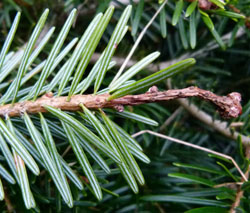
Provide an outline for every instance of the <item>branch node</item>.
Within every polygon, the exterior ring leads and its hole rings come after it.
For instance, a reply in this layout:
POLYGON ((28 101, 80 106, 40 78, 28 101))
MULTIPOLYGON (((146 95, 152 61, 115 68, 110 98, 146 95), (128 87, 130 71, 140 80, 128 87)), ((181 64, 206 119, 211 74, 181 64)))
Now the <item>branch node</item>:
POLYGON ((118 111, 119 112, 123 112, 124 110, 124 106, 122 105, 114 105, 114 109, 118 111))
POLYGON ((41 97, 46 98, 53 98, 53 95, 55 95, 51 92, 49 92, 45 94, 41 97))
POLYGON ((147 93, 157 93, 159 91, 157 86, 154 86, 150 87, 147 93))
POLYGON ((240 93, 234 92, 233 92, 227 95, 227 101, 230 102, 231 102, 230 107, 229 106, 226 110, 226 107, 223 111, 222 108, 219 110, 221 116, 225 118, 235 118, 242 114, 242 107, 240 103, 241 99, 241 97, 240 93))

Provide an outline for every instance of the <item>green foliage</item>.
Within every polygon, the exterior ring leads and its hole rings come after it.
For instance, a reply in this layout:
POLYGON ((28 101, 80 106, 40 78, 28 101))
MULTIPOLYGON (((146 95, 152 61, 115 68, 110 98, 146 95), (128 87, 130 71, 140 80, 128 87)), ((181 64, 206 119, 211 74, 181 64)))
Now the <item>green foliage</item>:
POLYGON ((151 75, 138 81, 131 84, 119 90, 113 94, 107 99, 110 100, 124 96, 141 90, 145 88, 147 88, 156 84, 179 73, 185 70, 191 66, 195 64, 195 60, 191 58, 190 58, 177 63, 174 65, 170 66, 167 68, 159 71, 154 74, 151 75))
MULTIPOLYGON (((49 113, 27 114, 24 110, 19 117, 10 118, 7 111, 6 117, 0 118, 0 198, 0 208, 3 212, 12 207, 18 212, 24 212, 28 209, 33 212, 49 211, 54 212, 157 212, 166 210, 168 212, 227 212, 234 201, 241 178, 237 170, 231 162, 214 155, 207 155, 202 152, 145 134, 139 136, 135 139, 131 135, 141 130, 149 129, 230 155, 234 158, 245 173, 250 161, 245 157, 244 148, 239 137, 237 142, 222 136, 211 127, 195 119, 184 110, 180 110, 175 117, 170 118, 177 108, 179 103, 154 103, 125 108, 122 113, 111 109, 90 110, 81 104, 81 112, 67 112, 48 106, 43 106, 49 113), (231 183, 233 187, 227 187, 226 183, 231 183)), ((112 81, 117 71, 116 63, 120 66, 139 34, 164 1, 131 1, 132 6, 116 1, 87 1, 83 3, 77 0, 56 2, 46 1, 4 1, 0 6, 1 39, 0 68, 0 77, 1 105, 12 104, 23 101, 34 100, 49 92, 56 96, 66 95, 69 102, 74 94, 98 94, 111 93, 110 100, 127 95, 146 91, 150 86, 157 85, 160 90, 166 90, 166 79, 175 87, 181 88, 192 85, 215 91, 223 95, 236 90, 243 94, 243 114, 238 118, 228 122, 231 131, 237 131, 244 135, 250 135, 249 115, 250 109, 249 94, 249 32, 244 24, 249 14, 249 3, 244 1, 227 1, 215 0, 211 1, 217 6, 205 10, 199 7, 198 1, 168 1, 145 34, 133 57, 138 62, 131 65, 116 81, 112 81), (151 74, 150 64, 154 62, 153 70, 158 64, 161 70, 151 74), (161 67, 162 63, 172 58, 171 66, 161 67), (241 13, 231 11, 232 5, 240 9, 241 13), (235 123, 243 126, 233 128, 235 123), (239 39, 239 31, 243 34, 239 39)), ((245 182, 241 188, 244 194, 238 209, 249 213, 249 182, 245 182)), ((212 115, 214 119, 220 119, 210 104, 191 99, 200 109, 212 115)))

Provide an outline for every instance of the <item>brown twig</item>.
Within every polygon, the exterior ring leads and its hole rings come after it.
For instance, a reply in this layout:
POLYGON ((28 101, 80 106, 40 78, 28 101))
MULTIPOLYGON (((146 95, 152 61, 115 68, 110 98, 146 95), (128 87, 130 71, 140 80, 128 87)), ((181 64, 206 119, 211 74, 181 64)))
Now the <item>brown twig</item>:
MULTIPOLYGON (((177 102, 183 107, 192 115, 204 123, 220 133, 225 136, 234 140, 238 140, 239 136, 240 137, 243 144, 246 145, 250 145, 250 138, 244 135, 243 135, 236 131, 231 131, 229 127, 227 122, 224 122, 220 120, 214 120, 210 115, 205 112, 201 110, 195 105, 191 103, 188 102, 188 100, 182 99, 178 99, 177 102)), ((167 82, 167 87, 172 90, 172 86, 171 79, 168 79, 167 82)))
MULTIPOLYGON (((240 185, 238 188, 236 195, 235 200, 231 207, 230 212, 231 213, 236 213, 236 210, 235 209, 240 205, 240 201, 243 196, 244 192, 244 190, 242 190, 242 186, 240 185)), ((247 159, 249 159, 250 157, 250 147, 249 145, 244 147, 246 147, 246 149, 245 153, 247 159)), ((246 171, 244 176, 248 179, 247 180, 243 179, 242 178, 243 183, 244 181, 248 181, 250 169, 250 166, 248 166, 247 171, 246 171)))
POLYGON ((218 96, 213 93, 209 91, 203 90, 196 87, 190 87, 183 89, 176 89, 159 92, 155 86, 152 86, 147 93, 136 95, 129 95, 109 101, 106 99, 111 96, 109 94, 95 95, 75 95, 71 97, 70 101, 67 101, 68 96, 58 97, 53 97, 53 93, 46 94, 40 98, 35 101, 24 101, 13 105, 9 104, 0 106, 0 116, 4 117, 9 116, 9 117, 20 116, 25 112, 33 114, 40 112, 46 112, 45 106, 51 106, 62 110, 69 111, 77 111, 81 110, 80 104, 84 104, 88 108, 114 108, 123 111, 123 105, 138 105, 148 103, 172 100, 175 99, 191 97, 198 97, 211 102, 217 106, 220 113, 223 117, 228 118, 233 118, 239 116, 241 113, 241 103, 240 105, 241 98, 240 94, 235 92, 231 93, 226 96, 218 96))
POLYGON ((132 135, 132 137, 136 137, 142 134, 148 133, 152 135, 172 141, 176 143, 182 144, 186 146, 187 146, 200 150, 204 151, 208 153, 213 153, 211 154, 217 155, 232 161, 232 162, 240 174, 241 174, 243 181, 247 181, 247 178, 242 171, 236 162, 232 157, 225 154, 223 154, 219 152, 214 151, 210 149, 206 148, 193 144, 190 143, 185 141, 168 136, 158 133, 154 132, 150 130, 143 130, 141 131, 136 133, 132 135))
POLYGON ((219 184, 212 186, 215 188, 227 187, 231 189, 236 189, 237 186, 239 186, 243 185, 244 182, 227 182, 225 183, 219 184))
MULTIPOLYGON (((215 120, 208 114, 201 110, 193 104, 189 104, 187 100, 182 99, 178 99, 179 103, 183 106, 195 117, 211 127, 226 137, 235 140, 240 136, 243 144, 250 144, 250 138, 241 134, 237 132, 236 131, 232 133, 228 127, 228 124, 219 120, 215 120)), ((148 66, 146 67, 153 72, 163 69, 184 59, 192 57, 196 58, 205 57, 210 51, 218 48, 219 47, 218 43, 217 43, 213 40, 206 45, 202 48, 196 51, 192 52, 187 52, 179 57, 178 58, 156 64, 152 64, 148 66)), ((124 59, 120 57, 114 56, 112 59, 117 62, 115 66, 119 67, 123 64, 124 60, 124 59)), ((231 37, 231 32, 222 36, 222 40, 227 44, 231 37)), ((100 53, 94 53, 91 59, 91 62, 94 63, 98 60, 101 55, 100 53)), ((245 34, 245 29, 241 28, 237 31, 236 38, 239 38, 245 34)), ((128 63, 127 62, 127 67, 130 67, 138 62, 138 61, 130 59, 128 63)))

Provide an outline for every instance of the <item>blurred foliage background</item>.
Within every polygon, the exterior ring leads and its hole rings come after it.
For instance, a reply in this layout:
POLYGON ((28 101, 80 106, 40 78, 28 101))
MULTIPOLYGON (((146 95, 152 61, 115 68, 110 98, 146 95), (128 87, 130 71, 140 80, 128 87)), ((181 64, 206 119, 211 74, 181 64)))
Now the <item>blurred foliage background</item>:
MULTIPOLYGON (((7 198, 0 202, 0 212, 30 212, 120 212, 227 212, 234 202, 239 186, 234 184, 229 186, 215 187, 216 185, 240 181, 240 176, 234 166, 229 162, 201 151, 147 134, 144 134, 135 138, 143 148, 144 153, 151 159, 150 165, 138 162, 146 181, 145 185, 141 186, 138 194, 134 194, 121 176, 116 168, 112 168, 109 175, 97 169, 96 173, 99 180, 105 190, 103 200, 97 201, 86 186, 84 191, 78 191, 74 185, 70 185, 74 199, 74 206, 71 210, 62 202, 48 173, 44 172, 39 178, 30 173, 31 188, 34 194, 37 205, 36 209, 26 210, 24 205, 19 187, 3 181, 4 189, 7 198)), ((165 90, 169 88, 184 88, 191 85, 212 91, 219 95, 225 95, 234 91, 240 92, 242 96, 243 113, 238 119, 226 120, 226 125, 232 132, 236 131, 246 136, 249 136, 250 126, 249 120, 250 104, 249 98, 250 92, 250 33, 249 29, 250 1, 246 0, 226 0, 225 11, 234 12, 246 17, 235 17, 231 14, 215 13, 218 8, 195 9, 191 15, 187 16, 186 12, 191 2, 169 0, 159 15, 149 28, 132 57, 132 63, 139 60, 152 52, 158 51, 162 54, 154 63, 154 67, 150 66, 136 75, 136 79, 140 79, 154 72, 158 68, 163 68, 182 58, 194 57, 197 61, 196 65, 188 71, 158 85, 159 90, 165 90), (210 21, 208 26, 201 17, 207 15, 210 21)), ((10 50, 17 51, 27 41, 34 27, 45 8, 50 8, 50 13, 44 29, 56 26, 55 33, 33 64, 38 64, 43 56, 47 56, 55 38, 73 8, 77 8, 77 18, 67 37, 67 43, 75 37, 80 37, 90 22, 97 13, 105 11, 110 4, 115 5, 115 12, 103 36, 91 61, 94 65, 96 55, 102 52, 106 45, 122 12, 128 4, 132 4, 133 8, 129 23, 129 30, 118 48, 114 59, 118 64, 106 75, 107 86, 129 52, 141 31, 155 13, 159 6, 159 2, 154 0, 122 1, 101 0, 97 1, 64 0, 1 0, 0 5, 0 45, 2 47, 17 10, 22 12, 20 23, 10 50)), ((130 111, 155 120, 160 125, 154 126, 127 118, 122 119, 116 114, 112 114, 113 120, 130 134, 148 129, 232 156, 244 172, 249 166, 249 160, 245 154, 246 146, 242 146, 241 138, 235 140, 220 134, 213 125, 208 125, 188 112, 179 101, 175 101, 160 103, 155 103, 126 108, 130 111)), ((212 105, 196 98, 192 98, 187 101, 194 104, 201 110, 209 114, 213 120, 222 120, 212 105)), ((249 212, 250 187, 248 182, 241 188, 244 192, 241 203, 237 208, 237 212, 249 212)), ((68 151, 64 158, 76 171, 80 172, 79 166, 75 165, 75 157, 72 151, 68 151)), ((63 137, 58 137, 56 142, 59 153, 63 154, 68 145, 63 142, 63 137)), ((0 155, 0 163, 5 163, 4 156, 0 155)), ((17 73, 13 72, 9 78, 10 81, 17 73)), ((33 83, 38 79, 34 76, 33 83)), ((86 93, 93 93, 91 89, 86 93)))

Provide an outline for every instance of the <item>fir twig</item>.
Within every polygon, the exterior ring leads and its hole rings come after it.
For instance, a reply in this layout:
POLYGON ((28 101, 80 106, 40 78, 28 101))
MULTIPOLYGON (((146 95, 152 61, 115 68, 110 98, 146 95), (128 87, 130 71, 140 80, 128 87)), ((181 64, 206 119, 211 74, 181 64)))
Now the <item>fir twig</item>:
POLYGON ((15 105, 8 104, 0 107, 0 116, 4 117, 8 116, 13 117, 22 115, 25 112, 33 114, 41 112, 46 112, 45 106, 51 106, 60 109, 64 111, 77 111, 81 110, 80 104, 84 104, 88 108, 96 109, 101 108, 114 108, 119 110, 117 111, 123 111, 123 105, 138 105, 146 103, 165 101, 182 98, 193 97, 198 97, 211 102, 217 106, 221 115, 225 118, 233 118, 238 117, 241 113, 242 108, 240 103, 241 99, 241 95, 236 92, 231 93, 226 96, 219 96, 209 91, 205 90, 195 87, 190 87, 182 89, 176 89, 159 92, 156 86, 152 86, 147 93, 136 95, 128 95, 109 101, 108 102, 109 94, 93 95, 76 95, 72 96, 70 101, 67 101, 68 96, 53 97, 53 93, 48 93, 43 96, 35 101, 25 101, 18 103, 13 104, 15 105))

